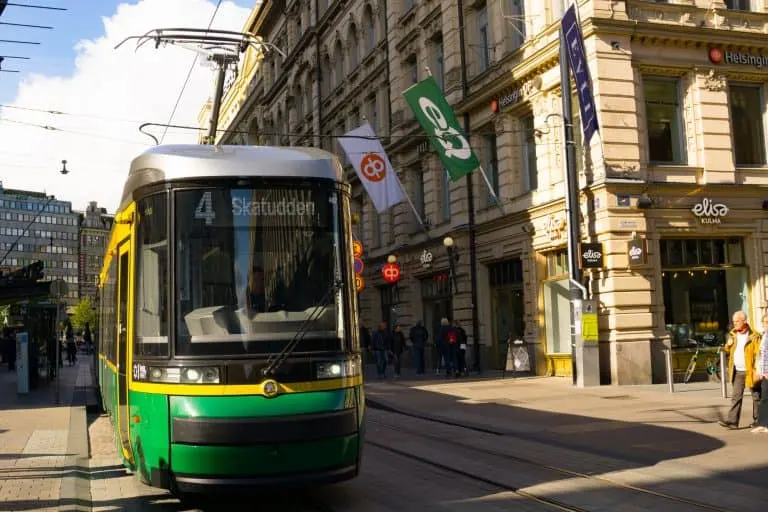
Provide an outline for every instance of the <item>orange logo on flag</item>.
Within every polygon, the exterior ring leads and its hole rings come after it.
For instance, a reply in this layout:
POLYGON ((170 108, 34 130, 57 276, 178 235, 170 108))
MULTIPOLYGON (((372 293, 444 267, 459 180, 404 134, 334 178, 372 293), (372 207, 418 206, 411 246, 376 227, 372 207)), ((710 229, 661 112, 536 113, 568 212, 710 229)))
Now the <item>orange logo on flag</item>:
POLYGON ((386 164, 384 159, 379 155, 372 153, 368 153, 362 157, 360 165, 361 174, 368 180, 372 182, 381 182, 386 176, 386 164))

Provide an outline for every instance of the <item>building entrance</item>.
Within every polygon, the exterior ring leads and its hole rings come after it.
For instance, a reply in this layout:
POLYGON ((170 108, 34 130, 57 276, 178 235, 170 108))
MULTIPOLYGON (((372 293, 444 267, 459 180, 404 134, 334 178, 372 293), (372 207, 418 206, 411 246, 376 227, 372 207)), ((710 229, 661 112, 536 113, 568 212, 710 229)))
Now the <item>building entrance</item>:
POLYGON ((491 290, 493 321, 492 359, 490 363, 497 369, 503 368, 506 358, 507 340, 512 339, 522 339, 525 333, 525 321, 522 261, 518 258, 489 265, 489 283, 491 290))
POLYGON ((421 281, 422 295, 422 303, 424 315, 424 325, 429 333, 429 339, 432 346, 431 355, 431 359, 435 368, 439 362, 437 359, 437 353, 434 347, 440 330, 440 324, 442 317, 453 321, 453 308, 450 277, 448 273, 441 273, 421 281))

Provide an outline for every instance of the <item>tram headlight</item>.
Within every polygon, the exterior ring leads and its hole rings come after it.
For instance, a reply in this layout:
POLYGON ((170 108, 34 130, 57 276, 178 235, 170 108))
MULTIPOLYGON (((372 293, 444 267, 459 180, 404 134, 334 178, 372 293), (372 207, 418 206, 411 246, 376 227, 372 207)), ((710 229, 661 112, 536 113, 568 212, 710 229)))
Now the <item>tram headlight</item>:
POLYGON ((317 365, 317 379, 330 379, 352 377, 360 375, 360 359, 356 357, 354 358, 341 360, 320 362, 317 365))
POLYGON ((147 373, 148 381, 156 383, 183 384, 216 384, 220 383, 220 372, 218 367, 191 367, 187 368, 169 367, 151 367, 147 373))

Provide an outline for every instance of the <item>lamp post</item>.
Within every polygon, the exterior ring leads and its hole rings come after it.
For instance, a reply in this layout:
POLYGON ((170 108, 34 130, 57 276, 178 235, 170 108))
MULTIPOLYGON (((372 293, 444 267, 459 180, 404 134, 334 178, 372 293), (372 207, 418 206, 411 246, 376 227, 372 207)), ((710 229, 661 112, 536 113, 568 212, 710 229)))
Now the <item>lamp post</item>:
POLYGON ((443 240, 443 244, 447 251, 449 260, 450 278, 452 289, 454 293, 458 293, 458 287, 456 281, 456 273, 455 264, 458 259, 458 256, 455 251, 454 244, 455 242, 453 238, 447 235, 443 240))

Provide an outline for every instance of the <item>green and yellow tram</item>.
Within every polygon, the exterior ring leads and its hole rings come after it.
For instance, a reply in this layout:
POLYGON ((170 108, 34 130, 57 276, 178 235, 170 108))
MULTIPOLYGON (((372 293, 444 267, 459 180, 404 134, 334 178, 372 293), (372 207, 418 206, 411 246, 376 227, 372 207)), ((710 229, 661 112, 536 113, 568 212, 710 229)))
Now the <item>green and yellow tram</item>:
POLYGON ((356 477, 360 466, 364 426, 364 401, 353 268, 349 185, 343 183, 342 167, 334 155, 317 149, 238 146, 172 145, 152 148, 133 160, 110 237, 100 281, 99 385, 103 408, 111 417, 120 456, 143 482, 181 494, 263 486, 333 483, 356 477))

